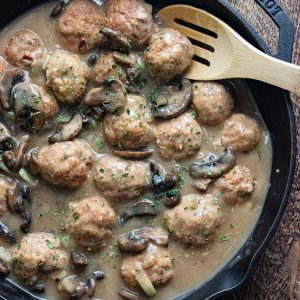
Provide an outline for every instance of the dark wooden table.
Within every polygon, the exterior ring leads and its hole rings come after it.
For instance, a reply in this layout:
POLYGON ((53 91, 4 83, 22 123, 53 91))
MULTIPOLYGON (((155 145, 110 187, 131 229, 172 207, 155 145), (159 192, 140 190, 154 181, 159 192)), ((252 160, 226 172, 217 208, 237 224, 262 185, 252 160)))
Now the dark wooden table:
MULTIPOLYGON (((300 169, 298 164, 292 193, 285 213, 277 232, 261 258, 250 279, 243 288, 232 296, 226 297, 223 299, 230 300, 236 299, 241 300, 279 300, 300 299, 300 196, 300 169)), ((232 4, 252 23, 257 30, 264 38, 272 50, 276 50, 278 38, 278 30, 271 20, 257 4, 252 0, 227 0, 232 4)), ((277 0, 278 4, 287 12, 294 22, 296 29, 296 33, 293 58, 294 63, 300 65, 300 0, 277 0)), ((292 96, 297 121, 298 137, 298 149, 300 149, 300 117, 299 113, 300 105, 300 97, 292 96)), ((298 161, 300 155, 298 153, 298 161)))

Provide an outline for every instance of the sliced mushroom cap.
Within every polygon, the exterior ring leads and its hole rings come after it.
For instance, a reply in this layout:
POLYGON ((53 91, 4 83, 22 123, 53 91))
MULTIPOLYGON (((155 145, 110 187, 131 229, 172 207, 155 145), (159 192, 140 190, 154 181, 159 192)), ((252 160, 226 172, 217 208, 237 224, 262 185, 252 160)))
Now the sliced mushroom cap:
POLYGON ((135 229, 128 233, 123 234, 119 236, 118 241, 118 245, 121 251, 135 252, 140 252, 146 249, 148 242, 152 242, 158 245, 168 246, 168 233, 164 230, 160 228, 144 227, 143 228, 135 229))
POLYGON ((74 249, 71 253, 71 260, 74 265, 80 267, 86 267, 88 264, 88 259, 84 254, 79 252, 75 250, 74 249))
POLYGON ((14 106, 14 110, 17 118, 22 121, 22 127, 30 131, 36 131, 42 129, 45 123, 45 109, 43 100, 39 91, 39 89, 37 85, 26 83, 22 83, 15 86, 13 90, 14 106))
POLYGON ((129 55, 123 53, 117 52, 119 51, 114 51, 113 54, 114 59, 115 57, 116 62, 126 66, 131 66, 135 64, 137 60, 137 58, 136 56, 131 54, 129 55))
POLYGON ((120 218, 122 224, 123 224, 132 217, 149 215, 156 216, 160 213, 154 201, 146 199, 140 199, 142 200, 135 201, 130 203, 126 208, 122 214, 120 218))
POLYGON ((83 124, 83 119, 82 115, 78 113, 68 122, 60 125, 57 128, 55 133, 49 137, 49 142, 52 143, 58 142, 67 141, 74 139, 80 132, 82 128, 83 124))
POLYGON ((200 162, 195 162, 190 165, 190 174, 194 179, 203 178, 216 178, 226 173, 234 167, 236 161, 235 156, 234 150, 230 147, 225 149, 223 156, 218 157, 214 154, 209 154, 200 162))
POLYGON ((133 291, 127 288, 123 287, 118 290, 118 294, 122 297, 129 300, 145 300, 147 299, 135 291, 133 291))
POLYGON ((0 150, 4 151, 13 149, 17 142, 17 140, 11 136, 11 134, 7 128, 4 124, 0 123, 0 150))
POLYGON ((60 2, 56 3, 50 11, 49 15, 51 18, 55 18, 61 15, 66 5, 66 2, 64 1, 58 1, 60 2))
POLYGON ((100 33, 105 37, 105 41, 104 42, 107 47, 112 50, 119 50, 125 52, 129 51, 131 47, 129 40, 123 35, 121 33, 106 27, 105 27, 100 30, 100 33))
POLYGON ((15 234, 11 232, 7 226, 1 221, 0 222, 0 237, 1 237, 8 243, 12 245, 16 243, 16 239, 15 234))
POLYGON ((11 107, 12 90, 17 83, 24 81, 25 73, 21 69, 17 68, 12 68, 14 69, 9 69, 5 71, 2 75, 0 79, 0 96, 1 104, 4 110, 9 110, 11 107))
POLYGON ((187 110, 191 103, 192 99, 192 86, 191 82, 187 79, 182 79, 181 81, 169 86, 161 87, 160 91, 156 99, 153 101, 154 103, 152 111, 155 118, 166 120, 178 116, 187 110))
POLYGON ((125 159, 141 160, 146 158, 150 156, 154 151, 151 149, 142 149, 140 150, 113 150, 112 153, 117 156, 121 157, 125 159))
POLYGON ((89 106, 100 106, 104 108, 107 113, 112 113, 119 109, 123 109, 126 104, 127 100, 125 87, 121 81, 113 78, 112 80, 106 81, 105 85, 99 88, 95 88, 89 91, 84 100, 85 104, 89 106))

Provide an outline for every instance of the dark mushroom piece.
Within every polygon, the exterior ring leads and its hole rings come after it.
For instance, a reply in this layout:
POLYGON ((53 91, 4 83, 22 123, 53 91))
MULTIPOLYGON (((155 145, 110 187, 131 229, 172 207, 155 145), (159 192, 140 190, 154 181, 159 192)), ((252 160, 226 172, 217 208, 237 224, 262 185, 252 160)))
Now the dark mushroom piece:
POLYGON ((98 54, 96 53, 91 53, 88 58, 87 61, 87 63, 89 67, 93 67, 96 63, 98 58, 98 54))
POLYGON ((78 267, 86 267, 88 264, 88 258, 83 254, 75 250, 74 249, 71 253, 71 260, 74 265, 78 267))
POLYGON ((49 138, 49 142, 52 143, 67 141, 74 139, 80 132, 82 128, 83 124, 83 118, 81 114, 77 113, 69 122, 62 124, 59 125, 56 130, 54 134, 52 134, 49 138))
POLYGON ((94 279, 93 278, 89 278, 88 280, 87 278, 86 284, 88 288, 87 293, 87 294, 89 297, 89 298, 93 297, 96 291, 96 283, 94 279))
POLYGON ((123 287, 119 289, 118 294, 122 297, 129 300, 145 300, 147 299, 138 293, 127 288, 123 287))
POLYGON ((42 284, 36 284, 38 285, 34 285, 31 289, 32 292, 39 293, 44 293, 45 291, 45 286, 42 284))
POLYGON ((172 208, 176 206, 180 203, 181 199, 181 195, 180 191, 176 189, 174 189, 167 191, 166 196, 166 198, 164 204, 167 208, 168 207, 172 208))
POLYGON ((15 234, 11 232, 5 224, 1 221, 0 222, 0 237, 1 237, 8 243, 12 245, 14 245, 16 243, 16 239, 15 234))
POLYGON ((144 228, 135 229, 127 233, 120 235, 118 239, 118 246, 121 251, 134 252, 141 252, 147 248, 149 242, 152 242, 158 245, 168 246, 168 234, 165 230, 158 228, 146 227, 142 227, 144 228))
POLYGON ((5 71, 2 75, 0 79, 0 96, 1 104, 4 110, 9 110, 11 107, 12 90, 16 84, 21 82, 24 81, 25 74, 21 69, 17 68, 12 68, 14 69, 9 69, 5 71))
POLYGON ((98 270, 93 272, 93 276, 94 276, 96 280, 101 280, 105 278, 105 276, 106 276, 104 271, 102 270, 98 270))
POLYGON ((82 297, 87 294, 88 290, 88 286, 87 286, 86 282, 85 282, 82 281, 77 284, 75 289, 73 293, 70 295, 70 299, 78 299, 82 297))
POLYGON ((21 127, 27 130, 34 132, 38 130, 42 129, 45 124, 45 110, 44 103, 38 88, 36 85, 27 83, 22 83, 15 86, 13 90, 14 109, 17 119, 22 120, 21 127))
POLYGON ((206 156, 201 162, 195 162, 190 165, 190 174, 194 179, 203 178, 216 178, 226 173, 234 167, 236 161, 235 156, 234 150, 230 147, 225 149, 223 156, 218 157, 217 155, 211 153, 206 156))
POLYGON ((140 150, 113 150, 112 153, 117 156, 121 157, 125 159, 141 160, 146 158, 150 156, 154 151, 151 149, 142 149, 140 150))
POLYGON ((99 106, 103 108, 107 113, 114 113, 116 110, 121 109, 125 106, 126 102, 126 93, 125 88, 122 82, 117 79, 113 78, 106 81, 104 86, 98 88, 94 88, 89 91, 84 100, 84 103, 89 106, 99 106))
POLYGON ((192 86, 191 82, 187 79, 182 79, 182 80, 172 85, 168 86, 161 87, 159 94, 154 103, 152 111, 154 118, 161 119, 165 120, 173 118, 178 116, 187 110, 191 103, 192 99, 192 86))
POLYGON ((10 271, 10 269, 4 261, 0 259, 0 277, 5 277, 9 275, 10 271))
POLYGON ((121 224, 123 224, 133 217, 138 217, 147 215, 156 216, 160 213, 154 201, 146 199, 140 199, 140 200, 132 202, 128 205, 122 214, 120 218, 121 224))
POLYGON ((110 49, 113 50, 119 50, 124 52, 128 52, 130 50, 131 46, 129 40, 124 36, 120 33, 116 31, 105 27, 101 29, 100 32, 105 38, 104 44, 110 49))
POLYGON ((49 15, 51 18, 55 18, 61 15, 66 5, 66 2, 64 1, 59 1, 58 3, 54 5, 52 9, 50 11, 49 15))
POLYGON ((16 144, 17 144, 17 140, 13 137, 7 128, 4 124, 0 123, 0 150, 5 151, 13 149, 16 144))

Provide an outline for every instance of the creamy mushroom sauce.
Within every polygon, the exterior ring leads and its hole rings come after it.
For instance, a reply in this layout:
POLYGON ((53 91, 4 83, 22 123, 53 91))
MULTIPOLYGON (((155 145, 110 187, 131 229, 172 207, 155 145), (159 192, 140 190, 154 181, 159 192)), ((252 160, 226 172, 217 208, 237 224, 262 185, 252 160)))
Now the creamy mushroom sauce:
MULTIPOLYGON (((213 241, 197 250, 193 248, 187 249, 178 243, 171 240, 168 249, 175 259, 175 277, 165 286, 157 289, 157 294, 153 299, 170 299, 184 292, 193 286, 210 278, 229 261, 249 236, 258 218, 268 190, 272 150, 269 134, 266 129, 245 80, 231 80, 230 84, 234 92, 235 106, 234 111, 244 113, 258 120, 263 130, 263 137, 258 145, 253 151, 244 154, 238 153, 236 164, 248 166, 254 174, 256 181, 255 190, 250 197, 244 204, 230 205, 226 204, 222 209, 223 217, 213 241), (227 236, 228 240, 221 239, 222 236, 227 236)), ((39 178, 38 186, 32 188, 33 199, 31 232, 49 232, 58 235, 64 234, 64 225, 67 206, 70 201, 77 201, 98 194, 92 178, 93 169, 83 187, 78 190, 72 191, 62 189, 51 186, 39 178)), ((90 261, 89 266, 79 275, 85 278, 97 269, 103 269, 107 275, 105 279, 97 283, 97 291, 94 297, 106 300, 115 299, 120 299, 117 293, 118 288, 124 285, 120 276, 120 265, 122 256, 117 247, 116 240, 120 233, 127 232, 131 229, 146 226, 161 226, 163 212, 158 218, 148 217, 130 219, 123 228, 116 227, 113 232, 113 238, 107 248, 102 251, 91 254, 87 254, 90 261)), ((47 3, 28 12, 8 25, 0 34, 0 54, 5 58, 5 48, 11 34, 21 29, 29 29, 36 33, 42 40, 48 51, 60 43, 60 39, 55 31, 55 21, 49 17, 49 11, 53 3, 47 3)), ((106 153, 111 153, 112 147, 108 146, 104 141, 101 121, 93 127, 82 131, 79 137, 85 139, 91 145, 98 157, 106 153)), ((57 291, 57 284, 48 276, 38 282, 46 284, 46 292, 41 296, 50 299, 67 299, 68 295, 57 291)), ((213 151, 211 142, 222 127, 215 127, 203 127, 205 134, 202 141, 200 152, 213 151)), ((191 178, 187 170, 189 163, 195 160, 193 156, 187 160, 180 162, 182 176, 186 179, 181 194, 198 193, 191 185, 191 178)), ((50 129, 31 136, 30 148, 48 144, 48 135, 54 131, 50 129)), ((164 161, 158 153, 155 143, 147 146, 155 150, 150 159, 158 161, 168 171, 175 163, 164 161)), ((2 219, 10 228, 19 229, 16 225, 18 217, 8 215, 2 219)), ((34 72, 29 74, 35 84, 45 86, 45 78, 39 74, 37 76, 34 72)), ((121 201, 110 202, 119 213, 126 203, 121 201)), ((142 94, 147 95, 153 83, 151 82, 142 90, 142 94)), ((63 116, 66 112, 63 108, 58 115, 63 116)), ((23 131, 18 131, 17 137, 24 135, 23 131)), ((18 242, 23 236, 18 230, 18 242)), ((86 61, 89 54, 80 56, 86 61)), ((6 243, 0 242, 1 246, 7 247, 6 243)), ((70 272, 78 274, 75 269, 70 272)), ((16 280, 11 274, 12 279, 16 280)))

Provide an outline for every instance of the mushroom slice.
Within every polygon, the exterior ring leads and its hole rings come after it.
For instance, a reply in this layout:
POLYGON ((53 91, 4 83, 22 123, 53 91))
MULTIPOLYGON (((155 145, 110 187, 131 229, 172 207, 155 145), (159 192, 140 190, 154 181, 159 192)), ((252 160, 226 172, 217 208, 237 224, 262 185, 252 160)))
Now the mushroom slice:
POLYGON ((14 149, 12 148, 16 145, 17 141, 14 137, 12 137, 9 131, 5 125, 1 123, 0 124, 0 150, 4 151, 14 149))
POLYGON ((114 59, 115 57, 116 62, 127 66, 131 66, 135 64, 136 62, 136 57, 133 55, 128 55, 123 53, 117 52, 119 51, 114 51, 113 54, 114 59))
POLYGON ((119 295, 124 298, 130 300, 146 300, 146 298, 136 292, 124 287, 122 287, 118 292, 119 295))
POLYGON ((123 234, 119 236, 118 241, 118 245, 121 251, 136 252, 140 252, 146 249, 148 245, 148 242, 152 242, 158 245, 168 246, 168 234, 165 230, 158 228, 146 227, 142 227, 144 228, 135 229, 128 233, 123 234))
POLYGON ((14 69, 9 69, 4 72, 1 77, 0 82, 0 96, 1 104, 4 110, 9 110, 11 106, 11 100, 12 90, 14 86, 18 83, 23 81, 25 76, 25 74, 21 69, 17 68, 12 68, 14 69))
POLYGON ((174 84, 170 86, 165 86, 160 89, 160 92, 157 98, 154 102, 154 105, 152 110, 154 118, 167 120, 178 116, 187 110, 191 103, 192 99, 192 86, 191 82, 187 79, 182 79, 181 81, 174 84))
POLYGON ((123 84, 120 80, 114 78, 106 82, 105 85, 99 88, 95 88, 90 90, 86 96, 84 100, 85 104, 89 106, 100 106, 104 108, 107 113, 112 113, 119 109, 122 109, 125 105, 127 100, 125 88, 123 84))
POLYGON ((16 243, 16 238, 15 236, 1 220, 0 222, 0 236, 7 242, 12 245, 16 243))
POLYGON ((66 141, 72 140, 74 138, 79 134, 82 128, 83 124, 83 118, 81 114, 77 113, 69 122, 58 126, 55 133, 49 137, 49 142, 52 143, 66 141))
POLYGON ((75 250, 72 250, 71 255, 71 260, 74 265, 78 267, 85 267, 89 264, 88 259, 84 254, 79 252, 75 250))
POLYGON ((38 156, 39 148, 36 148, 31 151, 31 152, 29 160, 29 166, 30 170, 33 175, 36 175, 40 173, 40 170, 38 156))
POLYGON ((45 123, 45 110, 44 103, 38 88, 36 85, 27 83, 22 83, 15 86, 13 90, 14 106, 14 110, 17 118, 22 121, 22 127, 30 131, 34 132, 38 130, 42 129, 45 123))
POLYGON ((60 2, 56 3, 50 11, 49 15, 51 18, 55 18, 61 15, 66 5, 66 2, 64 1, 58 1, 60 2))
POLYGON ((234 167, 236 161, 235 156, 234 150, 230 147, 225 149, 223 156, 218 157, 214 154, 209 153, 201 162, 195 162, 190 165, 190 174, 194 179, 203 178, 216 178, 226 173, 234 167))
POLYGON ((106 39, 106 43, 105 43, 109 49, 116 50, 126 51, 130 50, 131 46, 129 40, 123 35, 119 32, 106 27, 105 27, 101 29, 100 32, 106 39))
POLYGON ((112 153, 117 156, 127 159, 132 159, 141 160, 146 158, 150 156, 154 151, 151 149, 143 149, 141 150, 113 150, 112 153))
POLYGON ((154 201, 146 199, 140 199, 142 200, 135 201, 130 203, 126 208, 122 214, 120 218, 121 223, 123 224, 132 217, 149 215, 156 216, 160 213, 159 212, 157 208, 157 206, 154 202, 154 201))

